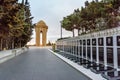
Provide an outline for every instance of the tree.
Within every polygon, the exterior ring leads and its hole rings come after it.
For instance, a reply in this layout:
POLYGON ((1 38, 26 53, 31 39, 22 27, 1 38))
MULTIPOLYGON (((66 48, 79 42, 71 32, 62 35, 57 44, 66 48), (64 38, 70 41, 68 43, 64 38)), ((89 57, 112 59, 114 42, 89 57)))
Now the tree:
POLYGON ((76 20, 72 18, 74 18, 74 15, 70 14, 72 15, 70 15, 66 17, 64 17, 64 18, 61 22, 61 26, 66 29, 66 30, 71 31, 73 32, 73 36, 74 38, 74 29, 75 21, 73 20, 76 20))
MULTIPOLYGON (((96 0, 95 2, 94 0, 91 2, 86 1, 85 3, 85 7, 81 7, 81 10, 77 9, 74 10, 74 12, 66 17, 64 17, 61 24, 62 24, 62 27, 69 31, 74 31, 74 29, 78 29, 78 34, 81 29, 82 33, 80 34, 85 34, 90 32, 97 31, 109 28, 117 27, 119 24, 117 23, 120 23, 120 1, 118 0, 104 0, 100 1, 96 0)), ((73 33, 74 35, 74 32, 73 33)))
POLYGON ((12 19, 13 21, 14 16, 13 16, 17 10, 16 5, 17 7, 16 2, 17 4, 17 0, 4 0, 2 1, 1 2, 1 6, 0 4, 2 11, 2 15, 0 19, 0 29, 1 29, 0 33, 2 33, 1 36, 1 50, 3 47, 7 47, 8 49, 8 45, 9 43, 7 42, 11 41, 7 39, 9 39, 9 31, 11 26, 10 26, 12 19), (13 9, 15 12, 12 14, 13 9), (4 45, 3 43, 4 40, 4 45))
POLYGON ((2 33, 2 35, 0 35, 1 39, 0 37, 2 43, 1 44, 2 47, 1 48, 2 50, 4 46, 5 47, 8 48, 8 49, 21 47, 25 45, 31 38, 33 25, 32 24, 32 18, 34 17, 31 17, 30 9, 29 8, 30 6, 27 0, 26 1, 24 4, 24 0, 22 0, 22 3, 18 3, 18 1, 16 0, 4 0, 0 2, 2 3, 1 4, 4 15, 3 13, 0 19, 0 33, 2 33), (5 46, 3 43, 4 40, 5 46))

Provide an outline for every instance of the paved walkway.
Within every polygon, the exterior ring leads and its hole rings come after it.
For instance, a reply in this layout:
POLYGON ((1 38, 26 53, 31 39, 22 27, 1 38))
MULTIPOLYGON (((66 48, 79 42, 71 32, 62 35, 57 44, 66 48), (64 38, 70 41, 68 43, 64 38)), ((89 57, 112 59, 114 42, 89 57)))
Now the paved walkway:
POLYGON ((73 68, 57 57, 49 51, 47 49, 43 48, 30 48, 30 50, 29 51, 18 56, 4 63, 0 64, 0 80, 91 80, 73 68))

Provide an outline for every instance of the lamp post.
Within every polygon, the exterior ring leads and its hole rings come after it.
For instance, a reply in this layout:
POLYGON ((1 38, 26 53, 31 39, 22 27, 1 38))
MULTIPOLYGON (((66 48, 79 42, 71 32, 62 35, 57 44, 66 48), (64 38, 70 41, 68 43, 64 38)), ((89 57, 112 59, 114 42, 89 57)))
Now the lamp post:
POLYGON ((61 40, 62 38, 62 25, 61 27, 61 40))
MULTIPOLYGON (((62 40, 62 26, 60 26, 60 36, 62 40)), ((59 22, 62 24, 62 21, 59 22)))

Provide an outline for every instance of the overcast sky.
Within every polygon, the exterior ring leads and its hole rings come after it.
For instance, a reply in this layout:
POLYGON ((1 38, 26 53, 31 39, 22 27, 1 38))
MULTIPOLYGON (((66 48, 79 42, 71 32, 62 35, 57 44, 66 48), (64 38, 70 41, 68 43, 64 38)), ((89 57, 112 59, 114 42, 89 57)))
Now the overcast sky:
MULTIPOLYGON (((30 3, 30 7, 33 18, 34 16, 33 23, 36 23, 40 21, 41 20, 43 20, 46 24, 48 26, 47 41, 49 41, 53 42, 57 40, 59 37, 60 39, 60 22, 63 18, 64 17, 65 17, 70 14, 73 13, 74 9, 81 8, 81 6, 84 6, 84 2, 87 0, 28 0, 30 3)), ((72 35, 72 33, 67 31, 63 30, 63 37, 73 36, 72 35)), ((32 36, 33 38, 31 42, 29 43, 35 43, 35 32, 33 32, 33 36, 32 36)), ((93 0, 89 0, 87 1, 91 1, 93 0)))

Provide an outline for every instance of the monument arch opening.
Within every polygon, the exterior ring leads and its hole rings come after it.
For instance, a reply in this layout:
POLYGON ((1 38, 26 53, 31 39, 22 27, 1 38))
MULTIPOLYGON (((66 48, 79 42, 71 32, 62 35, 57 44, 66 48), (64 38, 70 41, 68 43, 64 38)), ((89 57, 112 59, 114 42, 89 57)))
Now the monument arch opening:
POLYGON ((41 20, 42 21, 40 21, 35 25, 36 39, 36 46, 46 46, 47 35, 47 31, 48 27, 45 23, 45 22, 41 20))
POLYGON ((40 44, 42 47, 42 30, 40 33, 40 44))

